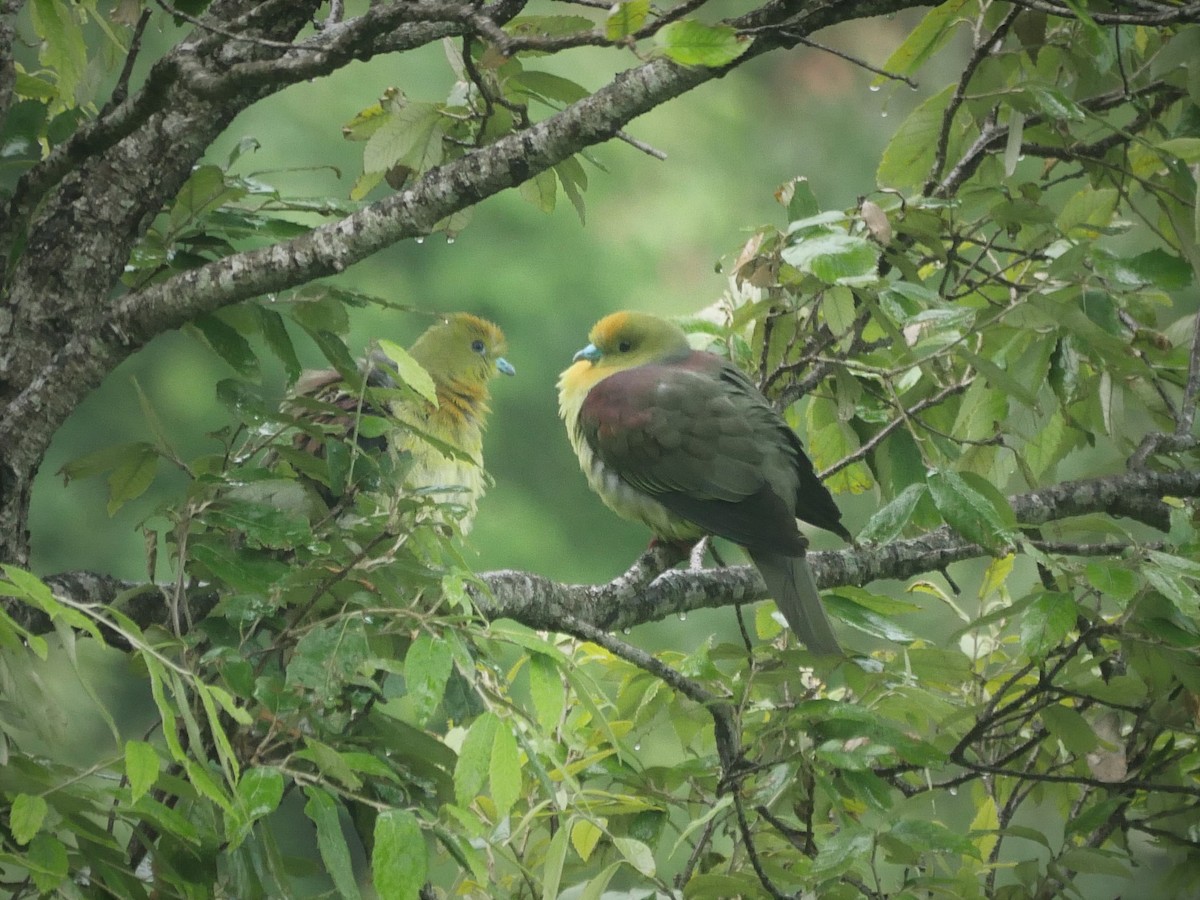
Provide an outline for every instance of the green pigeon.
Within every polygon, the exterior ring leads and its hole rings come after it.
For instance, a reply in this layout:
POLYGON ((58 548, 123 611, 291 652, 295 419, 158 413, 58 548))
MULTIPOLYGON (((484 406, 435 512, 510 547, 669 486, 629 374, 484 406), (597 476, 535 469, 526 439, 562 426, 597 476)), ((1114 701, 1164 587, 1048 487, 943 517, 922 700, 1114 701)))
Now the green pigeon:
POLYGON ((617 515, 646 524, 659 539, 675 542, 693 541, 709 533, 744 546, 794 634, 815 654, 841 654, 841 648, 825 612, 806 555, 807 542, 797 525, 798 518, 852 541, 830 492, 818 478, 796 435, 746 375, 724 358, 692 349, 681 327, 651 314, 626 311, 607 316, 593 327, 586 345, 559 379, 559 410, 590 486, 617 515))

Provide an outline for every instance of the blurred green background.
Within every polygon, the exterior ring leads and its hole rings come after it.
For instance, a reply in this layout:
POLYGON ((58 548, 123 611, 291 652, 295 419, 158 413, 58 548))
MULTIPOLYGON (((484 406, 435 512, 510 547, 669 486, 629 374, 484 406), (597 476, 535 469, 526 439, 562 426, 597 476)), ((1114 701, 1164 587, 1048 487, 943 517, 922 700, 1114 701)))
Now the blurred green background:
MULTIPOLYGON (((680 315, 714 302, 728 287, 717 263, 732 261, 754 225, 783 222, 783 210, 772 197, 777 185, 805 175, 825 208, 848 207, 874 188, 874 167, 891 131, 910 107, 945 82, 928 73, 919 92, 897 83, 873 93, 869 73, 827 52, 803 48, 763 58, 632 123, 628 132, 668 154, 662 162, 617 141, 593 151, 604 171, 590 165, 586 225, 563 196, 553 214, 544 214, 512 190, 479 205, 470 224, 452 244, 438 234, 421 243, 404 242, 347 271, 337 283, 432 310, 468 310, 493 319, 506 330, 518 376, 495 383, 494 414, 486 441, 486 464, 496 482, 481 506, 466 557, 479 569, 518 568, 569 581, 605 581, 621 571, 648 542, 644 529, 616 518, 589 493, 557 419, 555 381, 597 318, 615 309, 634 308, 680 315)), ((184 457, 216 449, 206 434, 226 424, 226 412, 214 401, 214 383, 234 373, 189 334, 171 332, 126 362, 82 405, 58 435, 41 471, 33 498, 32 537, 36 572, 91 569, 139 580, 147 573, 139 522, 179 496, 185 480, 164 466, 151 492, 109 518, 102 478, 63 485, 55 473, 64 462, 107 445, 144 438, 147 427, 132 383, 137 378, 184 457)), ((346 197, 361 168, 362 145, 343 140, 340 127, 392 86, 416 100, 444 99, 453 79, 440 44, 412 54, 353 65, 333 78, 295 86, 245 112, 211 150, 210 159, 221 164, 242 137, 256 138, 261 148, 242 157, 236 169, 302 195, 346 197)), ((823 42, 880 65, 917 19, 911 16, 860 21, 816 36, 823 42)), ((534 59, 527 67, 552 69, 595 89, 632 56, 585 49, 562 59, 534 59)), ((423 317, 368 309, 357 314, 350 343, 356 351, 374 336, 409 341, 426 326, 423 317)), ((869 512, 870 498, 840 498, 853 532, 869 512)), ((734 627, 728 611, 712 614, 721 625, 690 622, 688 632, 734 627)), ((321 365, 317 350, 299 337, 306 364, 321 365)), ((283 372, 267 368, 270 389, 283 391, 283 372)))

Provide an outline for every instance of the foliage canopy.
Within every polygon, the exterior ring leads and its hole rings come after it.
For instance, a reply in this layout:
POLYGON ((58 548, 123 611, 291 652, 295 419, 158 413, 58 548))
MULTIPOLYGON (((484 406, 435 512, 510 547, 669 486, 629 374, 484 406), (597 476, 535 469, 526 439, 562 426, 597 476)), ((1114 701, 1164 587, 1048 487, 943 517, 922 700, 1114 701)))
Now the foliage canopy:
MULTIPOLYGON (((5 39, 34 34, 37 52, 4 68, 5 337, 0 366, 4 426, 0 670, 3 675, 0 870, 12 896, 641 897, 1094 897, 1131 877, 1180 895, 1200 886, 1197 723, 1200 719, 1200 467, 1197 463, 1200 86, 1200 10, 1189 4, 950 0, 928 12, 882 67, 880 84, 910 76, 966 36, 961 74, 900 122, 878 165, 877 183, 853 209, 822 209, 803 177, 778 187, 779 221, 757 227, 729 267, 730 293, 686 321, 696 343, 735 359, 779 402, 836 495, 871 494, 877 508, 847 550, 812 554, 832 614, 857 650, 854 660, 816 660, 787 640, 768 603, 688 652, 649 653, 623 640, 622 629, 665 616, 762 599, 762 586, 746 567, 670 570, 674 550, 656 547, 608 586, 561 585, 523 572, 472 573, 434 495, 394 497, 371 475, 405 459, 364 455, 355 438, 387 427, 364 418, 353 435, 317 431, 323 456, 297 454, 289 442, 301 422, 266 399, 261 360, 273 356, 294 383, 303 334, 352 382, 358 370, 345 338, 353 308, 389 302, 312 278, 334 273, 393 241, 461 231, 478 201, 510 186, 547 211, 563 196, 585 217, 589 145, 617 136, 635 115, 832 23, 905 8, 909 3, 766 4, 734 17, 701 1, 658 9, 645 0, 608 4, 384 3, 308 25, 317 8, 226 2, 170 8, 191 37, 156 56, 142 82, 130 77, 158 11, 40 0, 5 16, 5 39), (236 373, 214 387, 231 415, 214 453, 184 458, 149 408, 146 439, 79 458, 64 474, 107 477, 111 510, 138 496, 168 466, 189 479, 168 527, 172 584, 132 585, 88 573, 29 574, 24 525, 30 480, 55 428, 98 378, 154 334, 184 324, 236 373), (455 85, 439 103, 391 93, 366 110, 346 110, 345 137, 363 144, 362 172, 349 199, 301 200, 240 171, 242 146, 221 164, 195 163, 234 113, 283 85, 444 38, 455 85), (45 666, 72 667, 113 748, 81 760, 54 747, 62 732, 45 666), (230 487, 305 477, 347 497, 334 516, 246 501, 230 487), (545 60, 582 46, 625 54, 630 66, 595 92, 548 68, 545 60), (118 662, 142 710, 132 723, 90 681, 118 662)), ((398 390, 428 390, 417 371, 398 390)))

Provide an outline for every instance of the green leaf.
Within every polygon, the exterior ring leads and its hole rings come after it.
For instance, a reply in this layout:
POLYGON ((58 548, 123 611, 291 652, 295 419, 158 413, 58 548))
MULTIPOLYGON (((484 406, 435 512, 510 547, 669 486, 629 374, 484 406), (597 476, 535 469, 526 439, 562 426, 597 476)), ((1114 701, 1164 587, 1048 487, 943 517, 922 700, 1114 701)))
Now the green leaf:
POLYGON ((69 859, 66 846, 54 836, 40 832, 32 840, 25 858, 31 876, 38 890, 45 894, 55 891, 68 876, 69 859))
POLYGON ((895 131, 882 156, 876 174, 876 179, 880 187, 904 191, 921 185, 929 174, 933 165, 944 113, 957 85, 951 84, 918 106, 895 131))
POLYGON ((641 841, 635 839, 623 837, 613 837, 613 844, 628 863, 642 875, 648 878, 654 878, 656 871, 656 866, 653 854, 649 847, 641 841))
POLYGON ((1116 188, 1089 188, 1078 192, 1068 199, 1057 216, 1056 225, 1066 235, 1077 229, 1083 229, 1084 234, 1094 234, 1110 224, 1115 214, 1120 197, 1116 188))
POLYGON ((254 307, 257 311, 260 321, 260 329, 267 346, 283 365, 288 377, 289 384, 294 383, 300 376, 302 367, 282 316, 276 311, 255 303, 254 307))
POLYGON ((157 781, 160 769, 160 762, 158 752, 151 744, 140 741, 131 740, 126 742, 124 756, 126 777, 129 781, 131 800, 135 802, 149 791, 157 781))
POLYGON ((9 828, 16 843, 23 846, 28 844, 42 827, 48 810, 48 804, 42 796, 18 793, 12 802, 9 813, 9 828))
POLYGON ((586 888, 579 896, 579 900, 601 900, 605 894, 605 890, 622 864, 617 862, 611 864, 588 882, 586 888))
POLYGON ((371 655, 365 627, 360 617, 342 619, 331 625, 319 625, 306 632, 296 646, 287 668, 286 684, 289 688, 302 687, 313 691, 314 699, 331 701, 371 655))
POLYGON ((126 503, 142 495, 153 481, 158 467, 159 455, 153 446, 146 444, 129 446, 131 451, 112 472, 108 478, 109 496, 107 507, 108 514, 112 516, 126 503))
POLYGON ((542 878, 542 900, 555 900, 559 895, 563 869, 567 853, 569 832, 569 828, 559 828, 557 832, 552 838, 547 849, 542 878))
POLYGON ((603 834, 603 830, 590 820, 584 819, 578 819, 571 828, 570 841, 582 861, 587 862, 603 834))
POLYGON ((910 643, 917 639, 914 635, 888 618, 862 606, 850 599, 837 593, 831 593, 823 597, 828 609, 838 619, 872 636, 898 643, 910 643))
POLYGON ((254 386, 238 379, 229 378, 218 381, 215 391, 216 399, 236 416, 249 425, 259 425, 272 420, 275 413, 267 404, 254 386))
POLYGON ((861 542, 887 543, 898 537, 908 523, 921 498, 927 494, 926 484, 912 484, 907 487, 888 503, 874 512, 856 538, 861 542))
POLYGON ((91 477, 113 470, 130 458, 139 457, 145 453, 154 449, 152 444, 142 441, 109 446, 92 452, 65 463, 57 472, 68 483, 73 480, 91 477))
POLYGON ((1058 88, 1049 84, 1029 83, 1023 86, 1024 93, 1031 97, 1036 108, 1052 121, 1084 121, 1087 117, 1086 111, 1058 88))
POLYGON ((420 825, 415 815, 408 810, 394 809, 381 812, 375 820, 372 856, 373 882, 377 895, 388 900, 417 900, 428 877, 428 852, 420 825))
POLYGON ((423 632, 409 648, 404 660, 404 675, 408 697, 418 724, 425 724, 441 702, 453 666, 452 649, 447 641, 435 638, 423 632))
POLYGON ((347 900, 362 900, 354 874, 350 851, 341 825, 338 803, 329 793, 318 787, 310 786, 303 789, 308 800, 304 808, 305 813, 316 827, 318 848, 325 867, 339 893, 347 900))
POLYGON ((1048 731, 1062 742, 1067 751, 1076 755, 1084 755, 1095 749, 1099 742, 1096 733, 1080 713, 1071 707, 1060 704, 1054 704, 1044 708, 1041 712, 1041 718, 1048 731))
POLYGON ((534 652, 529 655, 530 690, 539 725, 547 734, 553 734, 559 725, 565 706, 565 691, 563 679, 553 660, 544 654, 534 652))
POLYGON ((887 833, 889 837, 920 853, 932 851, 949 851, 958 855, 976 859, 980 858, 978 849, 966 834, 949 828, 937 821, 927 819, 908 818, 899 820, 887 833))
POLYGON ((238 782, 236 790, 236 798, 249 820, 254 820, 270 814, 278 808, 283 796, 284 786, 284 779, 280 770, 272 767, 257 767, 246 770, 238 782))
POLYGON ((207 517, 208 523, 240 534, 253 545, 277 549, 289 549, 307 542, 313 536, 308 521, 304 516, 307 507, 295 505, 301 499, 294 495, 294 491, 302 491, 305 486, 289 479, 269 479, 240 485, 229 496, 220 498, 219 505, 209 510, 207 517), (292 502, 277 505, 285 500, 292 502))
POLYGON ((926 482, 935 505, 947 523, 967 539, 984 547, 994 554, 999 554, 1009 547, 1012 541, 1011 524, 1013 517, 1012 510, 998 493, 989 496, 969 483, 966 476, 950 470, 931 472, 926 482))
POLYGON ((386 172, 397 166, 406 166, 417 174, 440 164, 444 157, 443 139, 444 135, 442 110, 439 104, 425 102, 406 101, 391 110, 390 116, 376 128, 367 141, 364 151, 364 172, 386 172))
POLYGON ((878 244, 864 238, 838 231, 832 231, 802 239, 784 249, 780 255, 787 262, 802 272, 811 274, 827 284, 858 284, 875 281, 878 277, 877 267, 880 250, 878 244))
POLYGON ((513 76, 512 82, 528 93, 548 101, 557 101, 561 104, 571 104, 591 95, 588 90, 572 80, 544 71, 525 69, 513 76))
POLYGON ((1067 871, 1109 876, 1129 880, 1132 876, 1129 861, 1125 856, 1109 851, 1088 847, 1075 847, 1068 850, 1059 857, 1058 863, 1067 871))
POLYGON ((1123 604, 1132 599, 1136 594, 1138 587, 1137 576, 1129 569, 1129 563, 1125 561, 1093 560, 1085 566, 1085 576, 1090 584, 1104 596, 1115 598, 1123 604))
POLYGON ((245 377, 257 377, 259 373, 259 361, 250 344, 238 331, 218 316, 209 314, 204 314, 194 319, 191 324, 198 330, 207 344, 212 349, 241 375, 245 377))
POLYGON ((460 749, 454 772, 455 797, 458 806, 468 807, 482 791, 488 778, 499 720, 492 712, 481 714, 471 725, 460 749))
POLYGON ((502 818, 508 815, 516 801, 521 795, 521 767, 516 737, 512 729, 503 723, 499 723, 495 731, 489 768, 489 780, 492 798, 497 808, 498 815, 502 818))
POLYGON ((655 35, 656 42, 670 59, 682 65, 691 66, 717 67, 726 65, 745 53, 750 44, 750 39, 739 35, 734 28, 726 25, 711 26, 691 20, 679 20, 664 26, 655 35))
POLYGON ((59 97, 73 104, 76 92, 84 78, 87 67, 87 49, 80 16, 72 5, 55 0, 35 0, 29 7, 31 21, 38 35, 42 39, 38 60, 55 74, 59 97))
POLYGON ((438 402, 435 383, 429 373, 400 345, 388 340, 382 339, 377 342, 380 349, 396 366, 399 380, 413 389, 424 399, 436 406, 438 402))
POLYGON ((1166 140, 1159 143, 1155 146, 1159 151, 1177 158, 1188 164, 1194 164, 1200 161, 1200 137, 1180 137, 1166 140))
POLYGON ((605 35, 608 40, 615 42, 620 41, 633 34, 642 27, 650 11, 651 5, 650 0, 627 0, 614 4, 611 8, 605 22, 605 35))
POLYGON ((520 196, 543 212, 548 213, 552 212, 556 206, 557 188, 557 179, 555 173, 552 169, 543 171, 523 182, 518 189, 520 196))
POLYGON ((288 574, 289 566, 284 562, 266 553, 245 548, 237 550, 226 543, 219 545, 193 543, 190 547, 193 561, 204 567, 210 574, 236 589, 268 594, 274 586, 288 574))
MULTIPOLYGON (((952 35, 954 26, 960 21, 960 12, 969 0, 949 0, 928 12, 891 55, 882 67, 884 73, 911 74, 927 61, 952 35)), ((880 74, 872 83, 872 88, 878 88, 888 81, 887 76, 880 74)))
POLYGON ((1075 624, 1078 611, 1072 594, 1057 592, 1045 592, 1036 598, 1026 610, 1020 621, 1020 642, 1023 653, 1035 659, 1044 658, 1048 652, 1060 645, 1075 624))

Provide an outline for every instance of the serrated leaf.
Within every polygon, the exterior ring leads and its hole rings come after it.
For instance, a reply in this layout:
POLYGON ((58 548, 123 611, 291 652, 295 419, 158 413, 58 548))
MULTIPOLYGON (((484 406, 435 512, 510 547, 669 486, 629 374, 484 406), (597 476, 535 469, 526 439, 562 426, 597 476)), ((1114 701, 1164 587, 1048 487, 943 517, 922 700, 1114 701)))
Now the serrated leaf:
POLYGON ((531 94, 549 101, 557 101, 562 104, 571 104, 591 95, 586 88, 567 78, 544 71, 525 69, 513 76, 512 83, 531 94))
POLYGON ((605 35, 608 40, 617 42, 633 34, 642 27, 650 11, 651 5, 650 0, 627 0, 614 4, 611 8, 605 22, 605 35))
POLYGON ((468 807, 482 791, 487 782, 498 720, 494 714, 489 712, 481 715, 472 723, 461 746, 454 771, 455 798, 458 806, 468 807))
POLYGON ((283 796, 284 780, 280 770, 270 767, 259 767, 246 770, 239 779, 236 789, 236 797, 245 814, 251 821, 270 814, 278 808, 283 796))
POLYGON ((437 397, 436 386, 430 374, 401 346, 391 341, 380 339, 378 343, 379 348, 395 365, 398 379, 413 389, 424 399, 436 406, 438 402, 437 397))
POLYGON ((1020 642, 1023 653, 1035 659, 1044 658, 1047 653, 1062 643, 1075 624, 1078 611, 1073 597, 1069 593, 1045 592, 1036 598, 1026 609, 1020 620, 1020 642))
POLYGON ((512 729, 500 723, 496 729, 494 737, 489 768, 490 793, 496 806, 498 815, 502 818, 508 815, 516 801, 521 795, 521 766, 516 738, 512 729))
POLYGON ((572 827, 570 839, 572 845, 582 861, 587 862, 603 834, 602 829, 592 822, 585 819, 578 819, 572 827))
POLYGON ((126 503, 142 495, 153 481, 158 468, 159 456, 156 450, 150 445, 141 445, 140 449, 136 449, 116 466, 108 478, 109 496, 107 507, 108 514, 112 516, 126 503))
POLYGON ((1097 747, 1098 741, 1096 733, 1079 712, 1072 708, 1061 704, 1053 704, 1041 710, 1041 718, 1048 731, 1062 742, 1067 751, 1076 755, 1085 755, 1097 747))
POLYGON ((631 866, 644 876, 650 878, 654 877, 656 870, 655 860, 649 847, 641 841, 635 839, 623 837, 613 837, 613 844, 631 866))
POLYGON ((1130 569, 1128 563, 1122 561, 1094 560, 1087 563, 1084 571, 1088 582, 1104 596, 1114 598, 1123 603, 1132 599, 1136 594, 1138 585, 1136 575, 1130 569))
POLYGON ((558 726, 565 708, 565 690, 563 680, 556 665, 548 656, 540 653, 531 653, 529 659, 530 690, 539 725, 548 733, 553 733, 558 726))
POLYGON ((986 794, 978 805, 976 814, 969 827, 972 836, 980 858, 988 859, 999 838, 998 831, 1000 825, 999 820, 999 812, 993 797, 986 794))
POLYGON ((823 234, 804 238, 781 251, 781 257, 802 272, 811 274, 827 284, 854 284, 877 280, 877 269, 880 247, 872 241, 842 232, 834 231, 823 234))
POLYGON ((1024 85, 1024 90, 1032 98, 1037 109, 1044 113, 1047 118, 1053 121, 1084 121, 1087 117, 1086 111, 1058 88, 1048 84, 1031 83, 1024 85))
POLYGON ((200 332, 208 346, 241 375, 247 377, 256 377, 259 372, 259 362, 249 342, 234 328, 217 316, 205 314, 195 318, 191 324, 200 332))
POLYGON ((72 480, 90 477, 113 470, 130 458, 139 456, 149 450, 153 451, 153 446, 146 442, 140 441, 110 446, 87 454, 64 464, 56 473, 64 477, 64 484, 72 480))
POLYGON ((375 820, 372 854, 372 870, 373 882, 377 895, 388 900, 418 900, 428 877, 428 852, 420 825, 415 815, 407 810, 392 809, 381 812, 375 820))
POLYGON ((419 174, 441 163, 444 157, 443 139, 444 133, 441 107, 434 103, 409 101, 393 112, 370 136, 365 147, 363 167, 365 172, 386 172, 397 166, 405 166, 419 174))
POLYGON ((548 847, 543 868, 542 885, 542 900, 554 900, 558 898, 568 847, 569 828, 560 828, 552 838, 548 847))
POLYGON ((40 892, 47 894, 58 889, 68 874, 69 860, 67 850, 63 843, 51 834, 39 833, 32 840, 28 849, 25 860, 35 885, 40 892))
POLYGON ((160 768, 160 761, 158 753, 152 745, 141 741, 130 740, 126 742, 124 755, 125 773, 130 786, 131 800, 135 802, 149 791, 158 779, 160 768))
POLYGON ((556 206, 557 188, 557 179, 554 170, 546 170, 523 182, 518 189, 520 196, 543 212, 548 213, 552 212, 556 206))
POLYGON ((944 112, 955 89, 956 84, 951 84, 919 105, 896 130, 884 151, 876 173, 876 179, 880 187, 904 190, 920 186, 928 175, 933 164, 944 112))
POLYGON ((857 537, 860 542, 887 543, 896 538, 908 523, 918 503, 927 492, 926 484, 912 484, 907 487, 888 503, 873 513, 857 537))
POLYGON ((267 346, 283 365, 288 377, 289 384, 294 383, 300 376, 302 367, 281 315, 275 310, 256 305, 260 322, 260 328, 267 346))
POLYGON ((335 799, 325 790, 311 786, 303 789, 308 800, 304 808, 305 813, 316 827, 318 849, 326 870, 339 893, 348 900, 362 900, 354 874, 350 851, 343 832, 335 799))
POLYGON ((1180 137, 1166 140, 1159 143, 1155 146, 1159 151, 1177 158, 1189 164, 1200 162, 1200 137, 1180 137))
POLYGON ((670 59, 682 65, 691 66, 720 67, 728 64, 746 52, 750 45, 750 39, 739 35, 735 29, 726 25, 708 25, 691 20, 679 20, 664 26, 655 34, 655 41, 670 59))
POLYGON ((824 600, 829 611, 839 620, 848 624, 869 635, 898 643, 911 643, 916 639, 913 634, 883 615, 859 605, 847 597, 835 592, 825 596, 824 600))
POLYGON ((9 828, 16 843, 22 846, 27 845, 41 828, 48 811, 48 805, 45 799, 39 795, 20 793, 13 799, 9 812, 9 828))
POLYGON ((452 650, 448 641, 434 639, 428 634, 422 633, 411 646, 404 658, 404 675, 408 698, 412 705, 419 724, 424 724, 433 713, 442 699, 453 667, 452 650))
POLYGON ((997 553, 1007 549, 1011 542, 1010 524, 1013 513, 1006 503, 1002 509, 994 497, 987 496, 969 484, 963 475, 950 471, 931 472, 926 482, 935 505, 947 523, 967 539, 997 553))
MULTIPOLYGON (((891 55, 882 67, 884 73, 911 74, 936 52, 952 35, 954 26, 958 24, 960 11, 969 0, 949 0, 928 12, 891 55)), ((888 75, 880 74, 872 83, 872 87, 878 88, 888 81, 888 75)))

